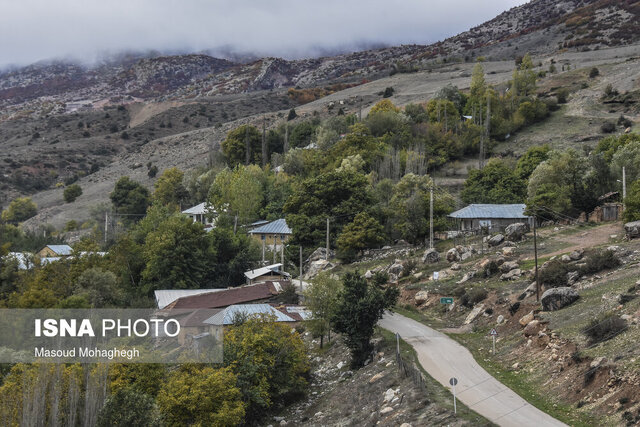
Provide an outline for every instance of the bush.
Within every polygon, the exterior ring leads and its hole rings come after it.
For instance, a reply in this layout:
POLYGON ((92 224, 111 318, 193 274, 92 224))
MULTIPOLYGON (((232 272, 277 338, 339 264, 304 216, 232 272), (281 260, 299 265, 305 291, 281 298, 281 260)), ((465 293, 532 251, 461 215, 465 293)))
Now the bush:
POLYGON ((562 287, 567 286, 568 281, 567 278, 567 274, 568 270, 566 265, 561 262, 557 260, 554 260, 549 262, 549 263, 546 267, 539 270, 539 277, 540 283, 547 288, 551 288, 562 287))
POLYGON ((615 268, 622 263, 612 250, 597 250, 587 255, 585 262, 586 265, 581 269, 581 274, 594 274, 603 270, 615 268))
POLYGON ((616 126, 614 122, 608 121, 604 123, 603 123, 601 127, 602 134, 603 133, 611 133, 615 132, 616 128, 616 126))
POLYGON ((461 304, 469 308, 471 308, 480 302, 487 298, 488 293, 485 289, 481 288, 473 288, 465 293, 460 300, 461 304))
POLYGON ((63 197, 65 202, 70 203, 74 202, 82 193, 82 188, 77 184, 73 184, 67 187, 66 187, 63 193, 63 197))
POLYGON ((567 101, 569 94, 569 90, 566 88, 560 88, 556 93, 556 97, 559 104, 563 104, 567 103, 567 101))
POLYGON ((589 73, 589 77, 591 78, 595 78, 595 77, 599 76, 600 73, 598 68, 597 67, 593 67, 590 71, 589 73))
POLYGON ((499 267, 498 263, 494 260, 490 260, 485 266, 483 271, 485 276, 489 277, 499 272, 499 267))
POLYGON ((385 88, 383 95, 384 98, 388 98, 392 96, 394 96, 393 95, 395 91, 393 87, 389 87, 385 88))
POLYGON ((148 174, 147 172, 148 177, 153 178, 157 175, 158 169, 158 168, 155 164, 148 169, 148 174))
POLYGON ((631 127, 633 123, 627 118, 623 115, 621 115, 618 119, 617 124, 625 128, 631 127))
POLYGON ((121 133, 120 137, 124 140, 128 140, 129 138, 129 134, 125 131, 121 133))
POLYGON ((626 330, 628 326, 625 320, 624 320, 616 314, 612 313, 608 313, 600 317, 592 320, 582 331, 589 339, 590 344, 594 344, 605 341, 612 338, 626 330))
POLYGON ((417 268, 417 263, 415 259, 408 259, 402 264, 403 266, 403 276, 406 277, 411 275, 413 271, 417 268))

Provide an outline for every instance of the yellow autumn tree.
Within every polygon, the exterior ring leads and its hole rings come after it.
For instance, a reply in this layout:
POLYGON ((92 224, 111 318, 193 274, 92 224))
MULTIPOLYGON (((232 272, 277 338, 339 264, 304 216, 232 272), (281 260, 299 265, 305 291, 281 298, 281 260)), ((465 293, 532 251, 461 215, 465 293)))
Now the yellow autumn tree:
POLYGON ((383 99, 377 103, 371 108, 370 113, 371 114, 377 113, 380 112, 400 112, 400 108, 396 107, 391 101, 387 99, 383 99))

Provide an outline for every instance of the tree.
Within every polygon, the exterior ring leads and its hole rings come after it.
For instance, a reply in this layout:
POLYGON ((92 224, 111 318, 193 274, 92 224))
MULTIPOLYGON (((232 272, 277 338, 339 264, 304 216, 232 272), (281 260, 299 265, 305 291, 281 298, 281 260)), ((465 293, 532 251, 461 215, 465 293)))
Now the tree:
POLYGON ((368 181, 364 175, 347 170, 339 172, 334 171, 316 176, 303 181, 297 186, 283 207, 287 222, 293 231, 294 241, 306 247, 322 245, 326 237, 326 220, 328 216, 332 218, 330 230, 331 238, 335 239, 346 223, 349 215, 365 211, 372 205, 373 199, 370 193, 368 181))
POLYGON ((224 330, 224 365, 230 368, 237 377, 237 383, 246 405, 246 423, 250 424, 260 418, 266 410, 276 405, 286 404, 304 394, 308 384, 309 364, 302 338, 287 325, 279 323, 268 317, 251 317, 245 321, 224 330))
POLYGON ((631 183, 640 178, 640 141, 634 141, 625 145, 616 151, 611 160, 611 172, 612 176, 622 181, 622 169, 625 168, 627 182, 631 183))
POLYGON ((519 203, 523 202, 526 196, 526 185, 525 181, 518 177, 513 170, 504 160, 496 159, 491 159, 483 169, 470 171, 468 179, 465 182, 461 195, 462 200, 466 203, 491 203, 502 204, 519 203))
POLYGON ((174 167, 164 171, 154 184, 155 190, 153 196, 154 203, 159 203, 163 205, 171 205, 179 208, 184 201, 188 198, 188 192, 183 183, 184 173, 179 169, 174 167))
POLYGON ((624 215, 625 221, 640 221, 640 178, 631 185, 625 200, 625 206, 626 210, 624 215))
POLYGON ((116 275, 110 271, 105 271, 100 268, 90 268, 83 271, 78 278, 75 285, 75 295, 84 296, 93 308, 103 308, 112 305, 117 305, 121 300, 122 296, 118 287, 116 275))
POLYGON ((9 205, 6 210, 2 211, 1 217, 4 222, 22 222, 36 215, 37 213, 37 206, 30 198, 26 197, 20 198, 20 197, 13 200, 9 205))
POLYGON ((322 273, 315 277, 312 284, 306 288, 304 293, 305 299, 305 304, 312 314, 312 319, 307 321, 313 334, 320 337, 320 348, 322 348, 324 336, 331 333, 331 319, 334 308, 336 307, 338 295, 341 289, 342 285, 338 279, 334 279, 328 273, 322 273))
POLYGON ((373 349, 370 340, 373 335, 375 326, 382 317, 385 310, 394 306, 400 291, 394 287, 389 287, 383 290, 374 285, 370 285, 356 272, 348 272, 343 278, 343 287, 338 296, 338 302, 332 317, 335 330, 345 335, 346 343, 351 353, 351 368, 360 368, 370 356, 373 349))
POLYGON ((529 96, 535 94, 537 76, 533 69, 533 63, 530 54, 526 54, 523 58, 521 63, 518 68, 514 70, 512 84, 512 88, 517 96, 529 96))
POLYGON ((377 103, 371 108, 370 113, 371 114, 379 112, 392 112, 399 113, 400 109, 394 105, 391 101, 387 99, 383 99, 377 103))
POLYGON ((244 272, 255 267, 255 263, 259 256, 260 249, 255 241, 247 235, 240 233, 234 234, 231 229, 222 227, 218 227, 207 233, 210 244, 208 257, 209 261, 209 271, 207 281, 213 287, 226 287, 244 282, 244 272))
POLYGON ((127 176, 122 176, 116 183, 113 190, 110 194, 110 198, 117 213, 138 216, 144 216, 150 203, 150 195, 148 189, 137 182, 132 180, 127 176))
POLYGON ((236 384, 237 378, 230 368, 215 369, 208 366, 203 366, 184 364, 170 376, 165 386, 161 389, 157 399, 167 426, 180 426, 189 425, 226 427, 238 425, 242 423, 245 413, 241 393, 236 384))
POLYGON ((82 188, 77 184, 73 184, 67 187, 66 187, 63 193, 63 197, 65 202, 70 203, 74 202, 82 193, 82 188))
POLYGON ((240 218, 241 222, 249 222, 256 219, 264 201, 264 173, 258 166, 254 165, 245 166, 243 165, 238 165, 233 169, 226 168, 217 175, 209 191, 208 199, 211 205, 219 215, 226 214, 232 217, 236 215, 240 218))
POLYGON ((146 265, 142 275, 146 293, 151 295, 154 289, 196 289, 203 286, 209 270, 209 241, 201 223, 195 223, 190 219, 179 214, 175 214, 159 224, 157 229, 149 233, 146 238, 143 249, 143 255, 146 265))
POLYGON ((112 426, 119 427, 136 426, 153 427, 162 425, 159 410, 153 398, 130 388, 123 388, 108 397, 99 413, 97 423, 97 427, 108 427, 112 426))
POLYGON ((291 108, 288 114, 287 121, 289 121, 294 120, 297 116, 297 114, 294 108, 291 108))
POLYGON ((249 163, 260 164, 262 159, 262 153, 261 146, 262 136, 260 131, 255 126, 248 125, 242 125, 230 131, 221 143, 222 151, 229 166, 233 167, 237 165, 246 163, 246 156, 247 144, 250 150, 249 157, 249 163))
POLYGON ((516 165, 515 173, 520 179, 527 180, 539 164, 548 159, 548 154, 550 150, 549 146, 545 144, 542 146, 534 146, 528 149, 522 157, 518 161, 516 165))
POLYGON ((353 221, 345 226, 339 236, 336 243, 339 251, 339 256, 345 260, 354 260, 359 251, 369 248, 377 247, 385 242, 384 229, 377 219, 374 218, 365 212, 360 212, 355 217, 353 221))
POLYGON ((485 93, 487 89, 484 74, 484 70, 481 64, 477 63, 474 67, 472 73, 470 87, 470 94, 467 103, 467 112, 472 112, 475 106, 477 114, 481 114, 483 110, 483 106, 486 104, 485 99, 485 93))

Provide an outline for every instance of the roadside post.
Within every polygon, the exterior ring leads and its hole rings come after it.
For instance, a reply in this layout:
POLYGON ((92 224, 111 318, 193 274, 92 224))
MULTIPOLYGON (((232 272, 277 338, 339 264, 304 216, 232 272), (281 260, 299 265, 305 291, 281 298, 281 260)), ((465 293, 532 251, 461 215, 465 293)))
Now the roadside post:
POLYGON ((493 346, 493 355, 497 354, 496 353, 495 346, 496 341, 496 337, 498 334, 495 328, 492 328, 491 332, 490 330, 490 335, 492 336, 493 346))
POLYGON ((454 410, 454 414, 457 414, 456 395, 456 390, 455 386, 456 386, 458 382, 457 378, 453 377, 451 378, 450 378, 449 382, 453 389, 453 394, 454 410))

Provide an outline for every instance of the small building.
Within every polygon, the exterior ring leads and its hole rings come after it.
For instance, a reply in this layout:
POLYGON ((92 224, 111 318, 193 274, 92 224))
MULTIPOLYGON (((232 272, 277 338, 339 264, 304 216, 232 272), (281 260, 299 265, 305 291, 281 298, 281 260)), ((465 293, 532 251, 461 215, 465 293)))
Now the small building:
POLYGON ((208 289, 181 289, 159 290, 155 290, 154 293, 156 301, 156 304, 159 309, 163 309, 171 304, 175 301, 181 298, 191 296, 214 292, 224 291, 228 288, 212 288, 208 289))
POLYGON ((533 226, 533 217, 525 215, 526 204, 472 204, 464 208, 450 214, 449 217, 455 219, 458 225, 458 229, 462 231, 470 231, 485 228, 491 231, 504 229, 510 224, 523 222, 533 226))
POLYGON ((226 326, 231 325, 240 320, 253 317, 268 316, 273 317, 276 322, 287 322, 294 323, 298 321, 291 316, 285 314, 284 310, 279 310, 268 304, 240 304, 229 306, 215 314, 203 322, 215 326, 226 326))
POLYGON ((266 281, 253 285, 223 289, 205 293, 181 297, 164 307, 166 309, 204 309, 223 308, 231 305, 253 303, 266 303, 278 298, 277 297, 290 282, 286 281, 266 281))
POLYGON ((44 258, 54 258, 70 256, 73 254, 73 249, 68 245, 47 245, 37 253, 37 257, 44 258))
POLYGON ((265 281, 284 280, 290 280, 290 274, 284 271, 281 262, 276 264, 270 265, 260 268, 247 271, 244 274, 246 280, 246 284, 249 285, 256 283, 265 281))
POLYGON ((292 231, 288 226, 285 219, 279 219, 260 226, 259 226, 249 231, 249 234, 256 240, 267 246, 278 250, 280 245, 287 241, 292 236, 292 231))
POLYGON ((215 217, 216 211, 206 202, 204 202, 185 210, 181 213, 190 217, 195 222, 203 224, 207 228, 213 228, 215 225, 215 217))

